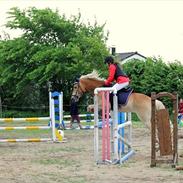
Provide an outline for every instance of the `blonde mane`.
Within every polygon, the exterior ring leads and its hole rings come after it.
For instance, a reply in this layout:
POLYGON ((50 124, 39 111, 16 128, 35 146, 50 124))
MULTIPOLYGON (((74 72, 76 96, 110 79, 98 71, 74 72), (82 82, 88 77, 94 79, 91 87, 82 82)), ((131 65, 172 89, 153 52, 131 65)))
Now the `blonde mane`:
POLYGON ((92 71, 92 72, 86 75, 83 75, 79 78, 82 79, 91 79, 95 80, 104 81, 104 79, 100 77, 100 74, 95 70, 92 71))

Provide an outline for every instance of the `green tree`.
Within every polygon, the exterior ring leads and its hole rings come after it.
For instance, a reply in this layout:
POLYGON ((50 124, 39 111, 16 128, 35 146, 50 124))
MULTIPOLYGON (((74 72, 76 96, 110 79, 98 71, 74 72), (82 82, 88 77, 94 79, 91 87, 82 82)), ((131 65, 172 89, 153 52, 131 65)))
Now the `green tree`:
POLYGON ((183 98, 183 66, 179 61, 175 61, 177 62, 169 63, 169 72, 166 78, 167 80, 168 85, 169 83, 169 89, 171 92, 176 91, 178 92, 179 97, 183 98))
POLYGON ((152 91, 153 92, 168 92, 172 93, 173 92, 177 92, 180 97, 183 97, 183 66, 180 62, 176 61, 175 62, 166 64, 161 58, 155 59, 157 58, 148 58, 145 62, 140 60, 133 60, 124 64, 124 68, 128 75, 130 76, 131 80, 131 85, 137 93, 138 92, 143 93, 150 96, 152 91))
POLYGON ((101 26, 96 23, 92 26, 89 22, 85 24, 81 22, 81 13, 76 16, 71 16, 68 20, 64 15, 60 15, 58 11, 53 11, 49 8, 45 9, 37 9, 33 7, 26 10, 21 10, 16 7, 9 10, 10 19, 6 25, 8 28, 15 29, 19 29, 23 32, 21 36, 12 40, 5 40, 0 42, 0 84, 9 102, 21 105, 29 105, 45 104, 48 97, 48 89, 50 82, 52 85, 52 90, 64 91, 65 103, 68 103, 70 98, 70 90, 76 76, 90 72, 94 69, 104 70, 103 61, 104 57, 108 54, 108 50, 106 46, 107 35, 104 34, 104 25, 101 26))

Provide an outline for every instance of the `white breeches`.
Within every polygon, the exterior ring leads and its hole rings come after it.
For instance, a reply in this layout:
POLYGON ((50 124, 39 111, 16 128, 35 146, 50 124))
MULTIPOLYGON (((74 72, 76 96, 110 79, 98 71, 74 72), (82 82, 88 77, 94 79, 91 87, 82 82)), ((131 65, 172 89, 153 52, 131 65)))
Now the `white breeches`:
POLYGON ((115 89, 114 88, 118 91, 123 88, 129 85, 129 82, 125 82, 123 83, 117 83, 111 88, 115 89))

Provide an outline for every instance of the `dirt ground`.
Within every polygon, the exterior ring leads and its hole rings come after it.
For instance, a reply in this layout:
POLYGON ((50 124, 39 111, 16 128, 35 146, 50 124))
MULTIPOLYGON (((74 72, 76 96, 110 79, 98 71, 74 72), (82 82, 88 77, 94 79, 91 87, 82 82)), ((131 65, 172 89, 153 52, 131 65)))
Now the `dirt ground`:
MULTIPOLYGON (((150 183, 183 183, 183 171, 178 171, 174 169, 169 165, 162 165, 154 168, 150 168, 150 156, 151 152, 150 147, 150 136, 148 131, 143 128, 136 128, 133 129, 133 148, 135 151, 135 155, 122 165, 98 165, 94 162, 93 143, 93 130, 68 130, 64 132, 67 139, 67 143, 53 143, 49 142, 33 143, 8 143, 0 144, 0 183, 114 183, 143 183, 141 182, 150 183)), ((183 154, 183 140, 179 140, 179 152, 183 154)), ((179 162, 183 164, 183 159, 179 158, 179 162)))

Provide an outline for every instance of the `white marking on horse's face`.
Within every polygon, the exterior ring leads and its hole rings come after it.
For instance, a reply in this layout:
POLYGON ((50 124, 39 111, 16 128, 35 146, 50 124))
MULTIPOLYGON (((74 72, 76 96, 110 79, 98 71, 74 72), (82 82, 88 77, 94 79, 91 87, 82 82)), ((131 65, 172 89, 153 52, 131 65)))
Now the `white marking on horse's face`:
POLYGON ((87 108, 87 112, 92 112, 93 114, 94 110, 94 105, 92 104, 93 105, 89 105, 87 108))

